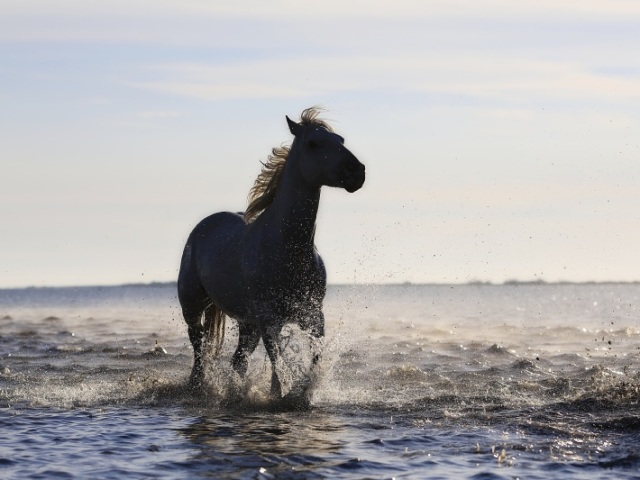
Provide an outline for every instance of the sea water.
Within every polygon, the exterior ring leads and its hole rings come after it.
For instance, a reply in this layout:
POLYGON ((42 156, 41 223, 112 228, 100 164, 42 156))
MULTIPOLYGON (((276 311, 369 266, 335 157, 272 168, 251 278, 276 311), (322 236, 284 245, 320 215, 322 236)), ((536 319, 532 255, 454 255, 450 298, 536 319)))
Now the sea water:
MULTIPOLYGON (((228 320, 225 346, 219 357, 207 359, 207 382, 199 392, 186 387, 193 357, 173 285, 0 290, 0 478, 472 478, 476 479, 521 478, 640 478, 640 284, 534 284, 530 285, 462 285, 330 286, 325 304, 326 331, 320 367, 313 380, 312 405, 273 402, 268 396, 271 368, 262 345, 251 358, 247 378, 239 378, 228 365, 237 341, 235 321, 228 320)), ((296 327, 286 327, 283 336, 285 390, 307 374, 311 347, 308 337, 296 327)))

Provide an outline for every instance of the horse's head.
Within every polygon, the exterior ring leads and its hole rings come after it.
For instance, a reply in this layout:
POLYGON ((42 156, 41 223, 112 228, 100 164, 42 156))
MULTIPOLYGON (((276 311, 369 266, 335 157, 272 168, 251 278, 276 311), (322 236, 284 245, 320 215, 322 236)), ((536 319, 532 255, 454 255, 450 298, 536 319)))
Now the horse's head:
POLYGON ((292 148, 292 153, 295 149, 300 171, 305 182, 314 187, 320 187, 324 185, 343 188, 351 193, 361 188, 365 180, 365 167, 344 145, 344 139, 335 133, 323 122, 314 121, 297 123, 286 117, 289 128, 295 138, 292 148))

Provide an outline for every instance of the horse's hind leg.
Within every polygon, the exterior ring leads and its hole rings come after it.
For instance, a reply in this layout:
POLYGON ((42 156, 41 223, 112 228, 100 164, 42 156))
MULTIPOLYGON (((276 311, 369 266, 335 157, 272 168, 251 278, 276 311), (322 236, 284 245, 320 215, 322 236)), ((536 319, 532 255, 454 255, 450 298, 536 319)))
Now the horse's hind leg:
POLYGON ((238 346, 231 360, 233 369, 241 376, 245 376, 248 366, 248 358, 255 350, 260 340, 260 329, 254 325, 243 323, 239 323, 239 339, 238 346))
POLYGON ((192 232, 183 252, 177 284, 177 292, 184 319, 187 324, 189 338, 194 350, 194 362, 190 378, 190 384, 195 387, 203 384, 204 374, 202 358, 203 337, 204 331, 202 323, 202 315, 205 309, 211 302, 201 284, 194 263, 192 243, 193 239, 192 232))
POLYGON ((194 361, 189 381, 192 386, 198 386, 202 384, 204 380, 203 355, 203 349, 202 347, 204 330, 201 321, 201 319, 204 307, 199 308, 190 306, 182 308, 184 318, 188 328, 188 335, 194 351, 194 361))
POLYGON ((202 323, 202 315, 209 301, 200 284, 191 277, 186 275, 181 270, 181 275, 178 282, 178 295, 182 310, 183 316, 188 328, 188 335, 194 351, 194 361, 189 383, 193 386, 198 386, 202 384, 204 379, 203 358, 203 337, 204 331, 202 323))

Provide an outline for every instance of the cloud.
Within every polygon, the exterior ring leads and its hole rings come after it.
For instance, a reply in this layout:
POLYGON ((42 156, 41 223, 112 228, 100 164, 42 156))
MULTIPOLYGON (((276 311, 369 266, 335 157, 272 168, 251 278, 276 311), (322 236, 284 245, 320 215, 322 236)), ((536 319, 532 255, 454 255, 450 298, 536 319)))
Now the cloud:
POLYGON ((242 82, 238 84, 217 82, 185 81, 162 81, 158 82, 128 82, 128 86, 150 91, 212 101, 235 99, 272 98, 304 97, 311 92, 300 89, 290 88, 246 82, 242 82))
POLYGON ((322 2, 299 2, 288 0, 227 2, 203 0, 138 0, 134 2, 122 0, 100 0, 88 2, 84 0, 3 0, 0 4, 0 41, 68 41, 77 40, 107 42, 218 45, 226 39, 226 46, 269 41, 269 35, 294 42, 315 37, 318 42, 333 43, 337 25, 346 23, 340 28, 351 35, 338 35, 345 47, 358 40, 359 35, 371 23, 379 40, 396 41, 404 35, 402 27, 389 32, 377 28, 380 22, 410 23, 421 22, 425 34, 434 28, 438 30, 457 19, 473 24, 489 21, 500 21, 508 23, 562 21, 570 22, 631 21, 640 18, 640 3, 635 0, 565 0, 561 2, 553 0, 524 1, 494 0, 475 1, 467 0, 397 0, 393 2, 378 0, 326 0, 322 2))
POLYGON ((384 0, 326 0, 322 2, 302 2, 291 0, 274 0, 267 2, 260 0, 247 0, 240 2, 228 2, 204 0, 138 0, 134 2, 123 0, 97 1, 87 2, 83 0, 51 0, 44 3, 39 0, 4 0, 0 6, 0 15, 64 15, 97 16, 112 15, 121 17, 143 15, 209 15, 274 17, 291 16, 329 16, 334 17, 357 16, 373 17, 404 16, 462 15, 469 16, 485 15, 496 16, 527 16, 538 14, 604 15, 615 16, 640 15, 640 4, 635 0, 611 0, 604 2, 597 0, 566 0, 559 2, 552 0, 528 0, 517 2, 509 0, 485 0, 481 1, 457 0, 396 0, 392 2, 384 0))
POLYGON ((136 115, 138 118, 147 119, 159 119, 174 118, 182 116, 181 112, 173 111, 146 111, 142 112, 137 112, 136 115))
POLYGON ((415 55, 397 56, 324 56, 283 59, 264 59, 218 64, 180 63, 155 66, 147 70, 148 79, 126 81, 129 86, 146 90, 207 100, 217 100, 235 98, 291 98, 354 91, 362 92, 393 88, 416 93, 472 96, 506 102, 523 99, 600 99, 621 101, 640 98, 640 83, 635 78, 612 75, 591 71, 580 65, 561 62, 511 58, 495 54, 482 57, 463 55, 445 58, 415 55))

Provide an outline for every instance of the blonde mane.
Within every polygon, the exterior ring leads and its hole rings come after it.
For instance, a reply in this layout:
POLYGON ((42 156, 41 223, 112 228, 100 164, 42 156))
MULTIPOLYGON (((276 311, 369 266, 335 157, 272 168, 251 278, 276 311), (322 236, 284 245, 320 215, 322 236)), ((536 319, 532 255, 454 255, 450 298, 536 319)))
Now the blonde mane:
MULTIPOLYGON (((251 223, 273 202, 291 149, 291 145, 282 145, 272 149, 272 153, 268 156, 267 161, 262 163, 262 169, 248 195, 248 205, 243 217, 246 223, 251 223)), ((321 127, 331 132, 333 131, 330 125, 320 118, 321 109, 317 107, 306 108, 301 114, 300 123, 303 127, 310 126, 321 127)))

